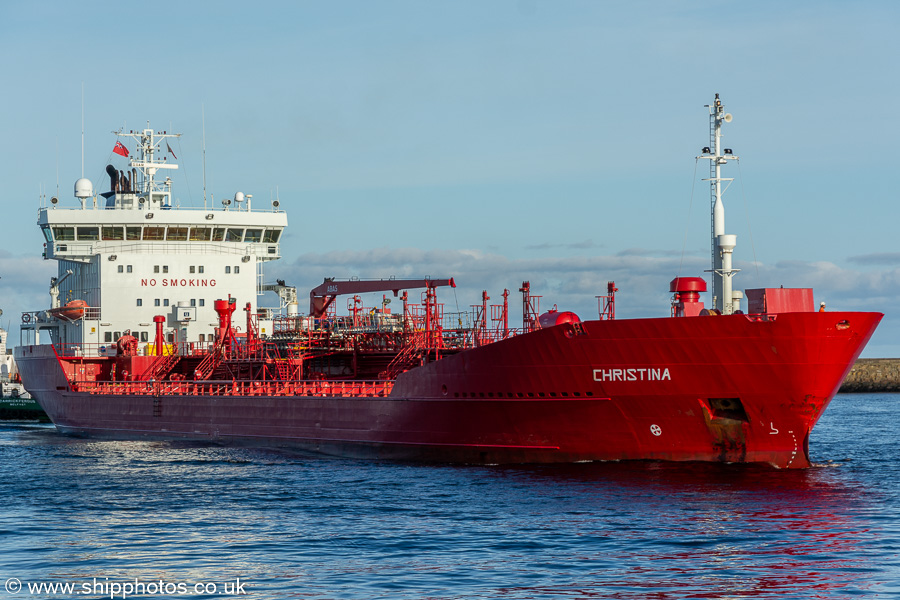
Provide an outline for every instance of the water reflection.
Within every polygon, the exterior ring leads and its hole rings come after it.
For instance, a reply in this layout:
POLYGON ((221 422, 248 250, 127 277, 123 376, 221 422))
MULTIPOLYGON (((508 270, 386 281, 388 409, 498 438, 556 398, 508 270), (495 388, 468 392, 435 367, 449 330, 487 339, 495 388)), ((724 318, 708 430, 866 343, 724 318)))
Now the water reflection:
POLYGON ((569 559, 580 561, 578 581, 561 587, 514 588, 516 597, 535 597, 549 592, 583 597, 635 598, 732 597, 836 597, 873 592, 883 580, 872 576, 880 570, 870 549, 879 545, 879 530, 868 517, 874 497, 859 481, 835 476, 835 469, 815 468, 803 471, 780 471, 761 466, 678 463, 601 463, 497 470, 497 478, 527 483, 536 499, 550 497, 573 510, 553 520, 558 524, 574 518, 577 537, 606 538, 606 543, 571 543, 569 559))
POLYGON ((182 444, 80 440, 39 429, 0 431, 0 458, 17 477, 5 481, 6 514, 29 519, 7 527, 18 549, 0 564, 32 576, 63 580, 100 575, 118 579, 227 580, 239 576, 253 582, 248 597, 397 598, 677 598, 810 597, 833 598, 890 592, 897 561, 897 518, 885 502, 897 494, 883 488, 900 473, 874 473, 850 465, 786 471, 751 465, 635 462, 516 467, 479 467, 350 461, 283 451, 182 444))

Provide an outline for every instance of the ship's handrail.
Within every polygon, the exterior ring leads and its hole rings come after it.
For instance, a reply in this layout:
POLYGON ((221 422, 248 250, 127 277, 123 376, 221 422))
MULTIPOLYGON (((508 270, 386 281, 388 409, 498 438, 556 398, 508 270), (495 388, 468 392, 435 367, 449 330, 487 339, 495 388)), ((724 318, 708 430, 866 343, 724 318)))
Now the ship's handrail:
MULTIPOLYGON (((273 320, 273 330, 276 335, 296 334, 306 336, 310 338, 326 336, 333 338, 339 338, 371 333, 400 334, 406 332, 410 334, 424 330, 424 323, 415 316, 408 318, 405 329, 401 314, 369 314, 358 317, 355 325, 352 316, 345 316, 315 318, 304 315, 276 316, 273 320)), ((509 327, 504 330, 496 326, 488 327, 483 330, 479 329, 467 322, 458 327, 460 319, 455 324, 445 318, 444 324, 440 329, 446 341, 456 338, 470 339, 476 331, 479 333, 482 344, 520 335, 528 332, 522 328, 509 327)), ((462 344, 466 347, 472 344, 462 344)), ((451 313, 455 316, 459 313, 451 313)))
MULTIPOLYGON (((83 319, 88 320, 100 320, 101 307, 97 306, 79 306, 68 309, 74 312, 80 311, 82 314, 75 318, 68 318, 62 315, 62 312, 66 310, 66 306, 62 306, 57 309, 30 311, 23 311, 21 319, 23 329, 33 329, 55 324, 55 321, 47 321, 44 317, 44 313, 51 313, 56 310, 59 316, 54 318, 64 321, 72 322, 83 319)), ((84 344, 67 344, 70 346, 80 346, 84 344)))
POLYGON ((118 252, 136 254, 157 254, 161 253, 174 254, 221 254, 250 255, 267 257, 280 256, 277 242, 268 243, 258 242, 248 244, 242 243, 205 241, 201 242, 135 241, 124 243, 118 240, 106 240, 108 241, 84 242, 56 241, 49 249, 53 255, 91 255, 98 254, 112 247, 118 252), (269 252, 270 247, 276 248, 274 253, 269 252))
MULTIPOLYGON (((64 207, 60 206, 40 206, 38 209, 38 215, 42 211, 51 211, 55 212, 72 211, 96 211, 100 212, 111 211, 129 211, 138 210, 146 212, 165 211, 194 211, 222 215, 232 213, 268 213, 283 214, 287 212, 283 209, 273 207, 269 208, 234 208, 224 209, 216 207, 182 206, 177 200, 174 204, 166 205, 156 208, 144 208, 122 209, 112 208, 104 206, 95 206, 88 205, 83 208, 79 206, 64 207)), ((147 192, 131 192, 135 197, 144 196, 147 192)), ((117 192, 120 194, 127 194, 130 192, 117 192)))
POLYGON ((383 397, 389 395, 395 382, 388 380, 298 380, 280 381, 264 380, 242 381, 201 381, 183 380, 175 381, 163 380, 161 381, 81 381, 73 383, 74 391, 92 394, 121 395, 155 395, 214 396, 261 396, 366 397, 383 397))
MULTIPOLYGON (((65 359, 85 359, 108 358, 118 356, 117 342, 94 343, 88 342, 73 342, 71 343, 58 343, 54 344, 59 357, 65 359)), ((164 355, 175 354, 182 356, 194 356, 207 354, 212 346, 212 342, 183 342, 175 343, 165 342, 164 355)), ((155 346, 153 342, 141 342, 140 347, 146 350, 138 355, 146 356, 155 356, 155 346)))
POLYGON ((421 363, 422 355, 427 349, 424 345, 425 337, 421 332, 412 335, 409 340, 408 345, 399 352, 388 365, 386 369, 380 374, 382 378, 388 379, 392 379, 402 372, 407 370, 421 363))
POLYGON ((169 374, 177 363, 181 360, 181 356, 175 353, 169 354, 164 353, 159 355, 145 372, 141 376, 142 379, 149 380, 161 378, 169 374))
POLYGON ((88 343, 74 342, 72 343, 59 343, 55 344, 56 351, 59 357, 64 359, 75 358, 94 358, 114 356, 118 354, 116 342, 98 343, 88 343))

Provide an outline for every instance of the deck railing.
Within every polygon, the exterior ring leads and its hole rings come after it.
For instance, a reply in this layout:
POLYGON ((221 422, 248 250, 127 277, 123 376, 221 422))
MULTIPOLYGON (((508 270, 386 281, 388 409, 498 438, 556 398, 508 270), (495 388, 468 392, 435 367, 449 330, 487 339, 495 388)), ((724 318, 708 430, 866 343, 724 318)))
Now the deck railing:
POLYGON ((389 395, 393 386, 393 381, 374 380, 370 381, 340 380, 252 381, 167 381, 98 381, 76 382, 72 384, 75 391, 95 394, 118 395, 155 395, 216 396, 298 396, 331 397, 339 396, 352 397, 383 397, 389 395))

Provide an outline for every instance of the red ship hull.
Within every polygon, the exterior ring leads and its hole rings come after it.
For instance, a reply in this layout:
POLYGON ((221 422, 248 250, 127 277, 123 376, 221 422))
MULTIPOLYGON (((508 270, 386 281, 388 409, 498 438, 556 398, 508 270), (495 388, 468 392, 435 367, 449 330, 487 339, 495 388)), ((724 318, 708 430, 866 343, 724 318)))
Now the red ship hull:
POLYGON ((258 387, 231 388, 234 382, 139 382, 124 392, 78 391, 66 375, 76 363, 58 358, 52 346, 18 347, 16 356, 23 382, 61 432, 113 438, 185 439, 290 446, 341 456, 484 463, 559 462, 630 459, 769 463, 780 468, 809 467, 809 434, 883 316, 879 313, 803 312, 758 317, 743 315, 600 321, 560 325, 468 350, 402 373, 380 396, 325 392, 321 382, 301 395, 302 384, 264 382, 258 387))

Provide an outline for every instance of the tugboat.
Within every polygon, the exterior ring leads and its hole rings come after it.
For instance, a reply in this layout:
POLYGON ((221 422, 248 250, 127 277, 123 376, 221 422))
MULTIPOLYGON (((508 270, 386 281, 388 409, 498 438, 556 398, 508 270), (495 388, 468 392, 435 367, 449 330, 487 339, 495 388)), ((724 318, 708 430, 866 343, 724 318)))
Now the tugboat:
POLYGON ((11 351, 7 349, 8 332, 0 326, 0 421, 32 422, 49 421, 45 413, 27 392, 19 379, 15 361, 11 351))
POLYGON ((501 305, 488 305, 488 294, 466 315, 445 313, 437 289, 455 285, 454 279, 325 281, 311 291, 309 313, 300 315, 296 290, 282 282, 263 284, 262 264, 280 257, 279 241, 288 219, 278 205, 251 210, 250 195, 238 193, 217 208, 186 209, 173 202, 170 180, 157 175, 178 167, 160 149, 170 134, 148 130, 118 134, 137 142, 129 171, 108 167, 111 188, 100 202, 85 178, 74 184, 80 208, 41 207, 38 222, 46 242, 46 258, 59 261, 59 274, 51 281, 49 309, 22 314, 25 342, 16 355, 24 383, 62 433, 113 438, 179 439, 289 446, 341 456, 475 463, 647 460, 753 462, 784 468, 809 467, 809 434, 880 321, 882 313, 816 311, 812 289, 764 288, 741 291, 733 289, 735 236, 725 231, 721 169, 737 157, 721 145, 721 127, 732 120, 717 96, 710 108, 710 142, 698 158, 709 160, 712 225, 712 302, 708 309, 700 299, 708 284, 702 277, 675 277, 668 286, 673 296, 668 316, 644 319, 616 319, 614 282, 608 283, 595 320, 584 320, 568 311, 541 313, 528 281, 522 283, 523 326, 509 327, 507 289, 501 305), (276 291, 282 306, 255 309, 252 302, 264 291, 276 291), (381 305, 365 308, 359 294, 384 291, 381 305), (391 312, 387 292, 402 300, 402 311, 391 312), (337 315, 338 296, 348 297, 348 314, 337 315), (233 317, 239 307, 246 313, 239 326, 233 317), (65 304, 58 298, 66 281, 65 304))

